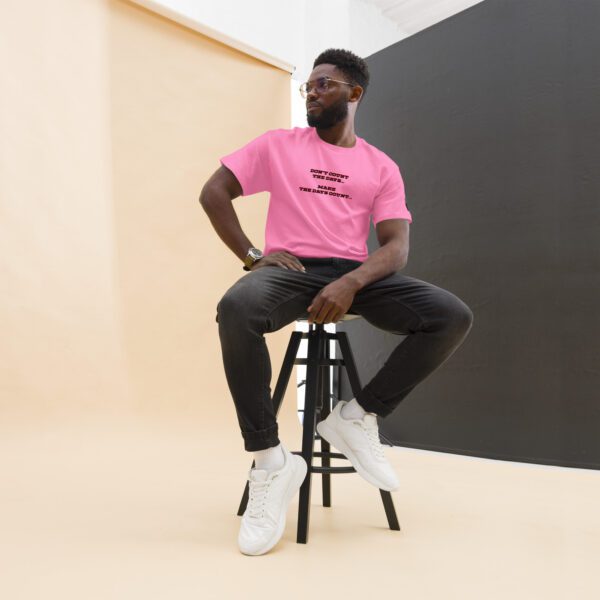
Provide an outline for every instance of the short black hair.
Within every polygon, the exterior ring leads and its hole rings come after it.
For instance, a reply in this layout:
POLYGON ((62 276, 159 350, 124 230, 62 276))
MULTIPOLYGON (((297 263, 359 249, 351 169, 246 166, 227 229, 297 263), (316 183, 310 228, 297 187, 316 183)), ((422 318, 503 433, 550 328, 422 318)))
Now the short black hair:
POLYGON ((363 92, 358 102, 359 106, 366 94, 370 78, 368 66, 365 60, 348 50, 342 49, 329 48, 320 53, 318 57, 314 60, 313 68, 321 64, 333 64, 342 72, 350 84, 355 85, 359 85, 363 88, 363 92))

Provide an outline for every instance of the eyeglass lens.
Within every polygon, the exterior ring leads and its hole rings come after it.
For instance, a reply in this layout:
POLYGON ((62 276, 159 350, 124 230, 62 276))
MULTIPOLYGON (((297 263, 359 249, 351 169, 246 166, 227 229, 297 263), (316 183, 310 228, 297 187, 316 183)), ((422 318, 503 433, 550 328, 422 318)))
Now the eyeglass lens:
MULTIPOLYGON (((316 80, 316 84, 315 88, 317 93, 321 93, 325 92, 328 88, 328 78, 324 77, 321 77, 316 80)), ((311 81, 308 81, 302 84, 301 91, 305 97, 311 90, 313 86, 311 81)))

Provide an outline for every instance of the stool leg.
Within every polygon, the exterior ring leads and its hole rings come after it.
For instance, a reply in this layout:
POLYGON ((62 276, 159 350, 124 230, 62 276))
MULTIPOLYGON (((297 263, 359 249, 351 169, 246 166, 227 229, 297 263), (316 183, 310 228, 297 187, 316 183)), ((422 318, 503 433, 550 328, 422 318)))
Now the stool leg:
POLYGON ((308 337, 307 368, 307 375, 305 391, 302 448, 302 455, 306 462, 308 467, 306 478, 300 488, 297 531, 297 543, 307 543, 308 537, 308 528, 310 517, 310 503, 313 455, 315 431, 316 404, 319 382, 322 345, 322 336, 323 328, 317 324, 317 328, 309 331, 308 337))
MULTIPOLYGON (((330 382, 330 366, 328 362, 330 358, 330 342, 327 333, 324 342, 324 350, 325 366, 322 367, 322 375, 321 380, 322 384, 321 393, 321 405, 319 417, 316 422, 326 419, 331 411, 330 382)), ((331 473, 322 473, 322 498, 324 507, 331 507, 331 473)), ((320 446, 322 454, 321 463, 322 467, 330 467, 331 461, 328 454, 331 450, 329 442, 317 435, 320 440, 320 446)))
POLYGON ((289 342, 273 396, 273 402, 275 414, 277 415, 281 406, 294 365, 302 338, 302 331, 296 331, 291 334, 291 338, 289 342))
MULTIPOLYGON (((336 334, 343 359, 347 372, 354 397, 356 397, 362 388, 353 355, 346 332, 338 331, 336 334)), ((400 527, 395 510, 392 497, 391 492, 379 489, 382 499, 386 515, 390 529, 399 531, 400 527)))
MULTIPOLYGON (((273 404, 275 415, 277 415, 281 406, 286 389, 294 366, 298 351, 302 338, 302 331, 292 332, 288 345, 277 382, 273 396, 273 404)), ((245 487, 238 510, 237 515, 242 516, 246 510, 249 497, 249 481, 246 479, 245 487)), ((251 468, 255 468, 255 461, 253 460, 251 468)))

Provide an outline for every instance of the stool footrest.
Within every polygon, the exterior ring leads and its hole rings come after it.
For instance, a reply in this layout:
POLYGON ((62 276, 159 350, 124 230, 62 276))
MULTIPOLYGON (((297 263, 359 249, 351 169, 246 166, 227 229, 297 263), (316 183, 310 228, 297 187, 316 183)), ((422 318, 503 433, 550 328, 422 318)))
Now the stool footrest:
MULTIPOLYGON (((310 469, 312 473, 356 473, 356 469, 352 466, 341 467, 339 466, 320 466, 312 465, 310 469)), ((323 451, 313 451, 313 457, 327 458, 328 459, 335 458, 349 460, 346 456, 340 453, 323 451)), ((301 451, 292 451, 293 454, 303 455, 301 451)))
POLYGON ((321 467, 312 465, 310 469, 312 473, 327 474, 332 473, 336 474, 341 473, 356 473, 355 467, 321 467))
MULTIPOLYGON (((347 460, 349 460, 344 454, 335 452, 325 451, 316 451, 316 450, 312 452, 313 457, 337 458, 347 460)), ((302 451, 291 451, 292 454, 296 454, 302 456, 302 451)))

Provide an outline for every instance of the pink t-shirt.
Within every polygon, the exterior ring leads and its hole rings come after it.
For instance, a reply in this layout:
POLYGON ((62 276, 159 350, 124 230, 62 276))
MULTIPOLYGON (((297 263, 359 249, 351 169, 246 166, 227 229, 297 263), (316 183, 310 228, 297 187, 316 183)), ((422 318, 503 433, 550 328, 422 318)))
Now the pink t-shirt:
POLYGON ((386 219, 404 219, 412 223, 412 217, 406 205, 403 180, 397 165, 390 157, 357 135, 354 147, 347 148, 329 144, 320 138, 315 128, 309 127, 280 128, 267 131, 236 151, 220 158, 220 162, 232 171, 240 183, 244 196, 266 191, 271 192, 265 230, 265 255, 284 250, 296 256, 309 257, 340 257, 364 262, 368 257, 367 241, 371 215, 374 224, 386 219))

